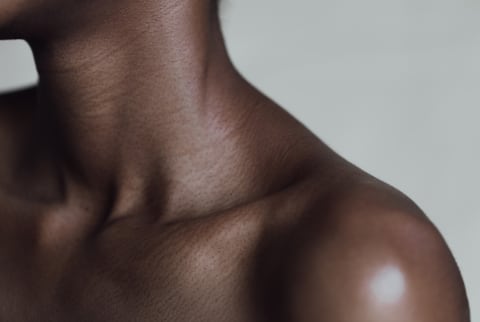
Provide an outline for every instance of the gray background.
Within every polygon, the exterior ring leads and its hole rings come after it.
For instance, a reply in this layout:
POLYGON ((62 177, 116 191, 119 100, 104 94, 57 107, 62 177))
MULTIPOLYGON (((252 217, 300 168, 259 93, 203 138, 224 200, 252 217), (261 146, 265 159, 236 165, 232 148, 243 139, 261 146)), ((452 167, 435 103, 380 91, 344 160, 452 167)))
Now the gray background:
MULTIPOLYGON (((229 51, 237 67, 257 87, 288 110, 338 152, 367 171, 397 187, 415 200, 442 232, 457 259, 465 280, 471 304, 472 321, 480 320, 480 170, 480 130, 479 125, 480 109, 480 3, 473 0, 341 0, 330 1, 306 0, 296 1, 274 0, 222 0, 222 21, 229 51)), ((35 82, 36 76, 30 52, 23 42, 0 42, 0 91, 35 82)))

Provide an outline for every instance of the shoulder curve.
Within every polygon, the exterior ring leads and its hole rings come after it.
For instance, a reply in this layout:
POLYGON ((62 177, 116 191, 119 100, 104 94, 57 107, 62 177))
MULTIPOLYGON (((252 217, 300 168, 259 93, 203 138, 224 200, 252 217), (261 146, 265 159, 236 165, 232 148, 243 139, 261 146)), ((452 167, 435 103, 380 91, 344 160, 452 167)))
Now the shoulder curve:
POLYGON ((32 86, 17 90, 3 93, 0 93, 0 128, 9 128, 22 123, 31 116, 34 108, 36 97, 36 86, 32 86))
POLYGON ((410 321, 415 322, 469 322, 468 302, 460 273, 452 254, 440 233, 415 203, 395 188, 376 181, 368 181, 356 182, 326 196, 319 207, 315 207, 310 216, 305 217, 304 223, 299 224, 298 231, 290 238, 293 255, 288 272, 289 289, 287 302, 293 322, 339 321, 392 322, 410 321))
POLYGON ((16 108, 18 105, 22 107, 27 107, 34 99, 36 94, 37 86, 34 85, 14 90, 1 92, 0 93, 0 112, 5 109, 16 108))

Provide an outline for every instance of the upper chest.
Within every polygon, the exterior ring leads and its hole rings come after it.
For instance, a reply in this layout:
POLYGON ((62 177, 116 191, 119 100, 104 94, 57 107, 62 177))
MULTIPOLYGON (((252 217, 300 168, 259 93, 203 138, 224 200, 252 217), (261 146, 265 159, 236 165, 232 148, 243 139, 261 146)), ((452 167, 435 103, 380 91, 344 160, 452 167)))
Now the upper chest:
MULTIPOLYGON (((202 321, 260 321, 254 297, 258 290, 255 284, 260 244, 264 234, 262 219, 269 214, 264 210, 252 209, 192 222, 162 226, 134 218, 124 220, 89 236, 58 239, 46 248, 35 245, 34 229, 28 228, 27 221, 10 221, 10 236, 2 238, 1 256, 9 259, 10 263, 0 268, 3 282, 14 292, 0 291, 0 301, 4 308, 0 313, 0 320, 45 321, 202 321), (13 240, 15 229, 19 240, 13 240)), ((3 220, 3 229, 8 222, 3 220)))

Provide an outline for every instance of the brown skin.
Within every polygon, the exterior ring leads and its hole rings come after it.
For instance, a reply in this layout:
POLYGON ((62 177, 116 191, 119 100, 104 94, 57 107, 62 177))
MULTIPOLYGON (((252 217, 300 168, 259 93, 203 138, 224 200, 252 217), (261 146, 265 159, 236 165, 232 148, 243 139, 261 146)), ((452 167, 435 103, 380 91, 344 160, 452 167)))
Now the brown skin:
POLYGON ((32 47, 40 76, 38 87, 0 96, 0 321, 93 321, 326 322, 469 322, 468 305, 462 280, 454 260, 441 236, 412 200, 344 160, 273 101, 254 88, 233 67, 226 52, 214 4, 207 0, 180 0, 107 1, 7 0, 0 4, 0 38, 25 38, 32 47), (396 272, 397 284, 380 279, 380 289, 394 290, 401 278, 401 291, 379 295, 377 284, 385 269, 396 272))

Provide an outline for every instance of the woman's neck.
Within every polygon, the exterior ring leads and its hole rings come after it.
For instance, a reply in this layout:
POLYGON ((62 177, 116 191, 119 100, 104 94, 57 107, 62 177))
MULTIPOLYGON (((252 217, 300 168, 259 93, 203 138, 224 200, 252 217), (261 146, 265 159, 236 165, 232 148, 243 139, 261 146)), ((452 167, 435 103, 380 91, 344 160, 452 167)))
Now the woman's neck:
MULTIPOLYGON (((163 1, 123 2, 129 3, 127 7, 104 8, 100 6, 83 27, 76 27, 72 33, 60 32, 49 39, 30 40, 39 74, 37 119, 39 138, 48 133, 48 145, 53 146, 55 158, 65 167, 65 176, 96 191, 113 193, 113 212, 125 212, 155 195, 163 195, 161 210, 168 213, 187 213, 213 211, 260 196, 282 182, 269 163, 288 149, 288 139, 278 137, 280 143, 261 141, 274 132, 281 136, 281 129, 261 134, 263 123, 270 120, 259 116, 277 113, 281 110, 246 83, 232 65, 226 51, 215 7, 210 1, 184 0, 156 6, 163 1), (101 11, 106 15, 97 22, 101 11)), ((279 119, 296 124, 280 113, 279 119)))

